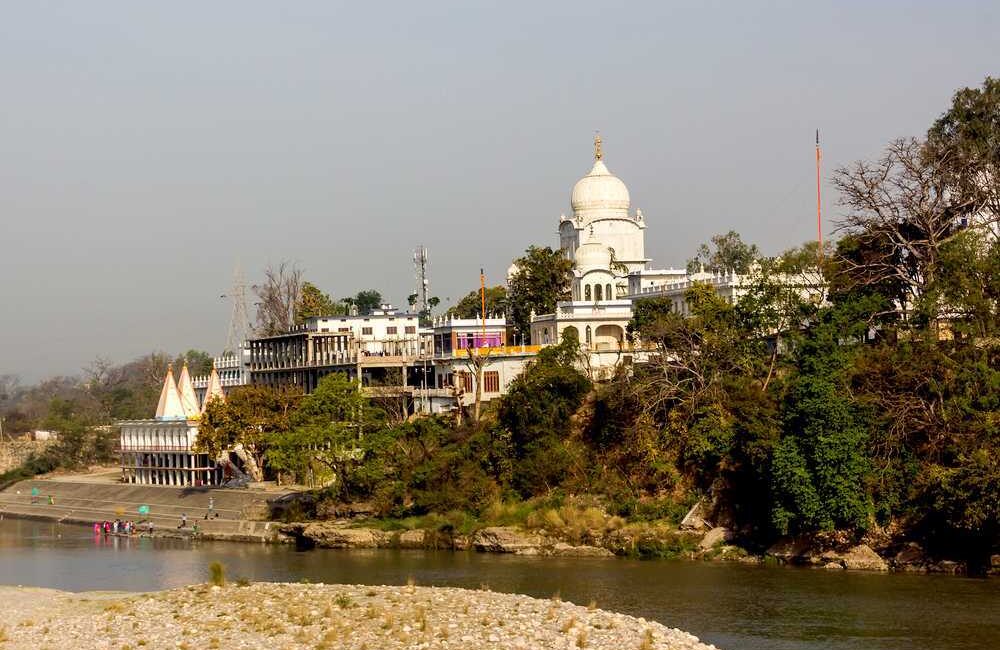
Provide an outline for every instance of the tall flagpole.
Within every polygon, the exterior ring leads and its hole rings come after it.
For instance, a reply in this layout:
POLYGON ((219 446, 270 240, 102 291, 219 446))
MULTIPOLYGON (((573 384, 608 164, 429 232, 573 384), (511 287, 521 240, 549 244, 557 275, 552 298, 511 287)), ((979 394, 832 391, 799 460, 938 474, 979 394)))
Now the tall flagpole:
POLYGON ((480 281, 481 279, 481 302, 482 324, 482 331, 483 339, 485 340, 486 319, 485 304, 485 278, 483 269, 481 267, 480 281))
POLYGON ((821 208, 821 157, 822 157, 819 138, 819 132, 817 128, 816 133, 816 186, 817 208, 817 230, 818 252, 818 260, 822 263, 823 255, 823 242, 822 231, 821 208))

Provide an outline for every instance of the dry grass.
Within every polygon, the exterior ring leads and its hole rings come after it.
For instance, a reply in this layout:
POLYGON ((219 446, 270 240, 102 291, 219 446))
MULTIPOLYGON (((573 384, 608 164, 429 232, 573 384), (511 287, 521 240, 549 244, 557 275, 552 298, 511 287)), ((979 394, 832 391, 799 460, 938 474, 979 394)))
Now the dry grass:
POLYGON ((639 650, 653 650, 654 646, 654 639, 652 631, 650 629, 646 629, 641 642, 639 646, 639 650))
POLYGON ((317 650, 334 650, 341 647, 337 633, 332 630, 327 630, 315 646, 317 650))
POLYGON ((572 616, 564 622, 560 629, 563 634, 567 634, 575 627, 577 620, 575 616, 572 616))
POLYGON ((576 646, 579 648, 585 648, 587 644, 588 640, 588 635, 586 630, 581 630, 578 634, 576 640, 576 646))

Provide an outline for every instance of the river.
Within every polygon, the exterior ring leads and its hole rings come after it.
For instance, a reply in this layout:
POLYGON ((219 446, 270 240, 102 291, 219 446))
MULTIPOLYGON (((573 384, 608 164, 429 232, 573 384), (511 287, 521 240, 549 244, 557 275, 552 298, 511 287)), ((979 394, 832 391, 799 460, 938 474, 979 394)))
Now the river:
POLYGON ((889 575, 677 561, 641 561, 621 559, 539 558, 461 552, 325 550, 298 551, 290 547, 158 539, 96 539, 89 529, 78 526, 9 519, 0 522, 0 584, 28 585, 69 590, 153 590, 206 581, 208 563, 221 560, 231 579, 377 584, 404 584, 411 578, 421 585, 479 587, 546 598, 558 592, 562 598, 584 605, 594 600, 600 607, 652 619, 689 632, 725 650, 973 649, 1000 648, 1000 580, 943 576, 889 575))

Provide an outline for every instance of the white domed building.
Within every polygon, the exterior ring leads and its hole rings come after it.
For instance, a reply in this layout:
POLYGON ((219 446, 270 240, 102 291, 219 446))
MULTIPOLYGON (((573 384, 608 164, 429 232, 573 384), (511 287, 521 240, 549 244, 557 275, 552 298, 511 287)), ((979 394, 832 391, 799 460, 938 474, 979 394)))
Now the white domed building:
POLYGON ((625 329, 632 316, 632 300, 627 297, 644 284, 643 278, 650 275, 646 283, 684 277, 685 270, 647 271, 650 260, 645 256, 645 218, 640 210, 631 211, 629 191, 624 182, 610 172, 603 160, 600 136, 595 138, 595 160, 591 171, 576 183, 571 194, 572 217, 561 216, 559 226, 560 248, 573 263, 572 301, 558 303, 555 314, 535 315, 531 328, 531 343, 544 345, 558 343, 567 328, 575 328, 590 367, 596 378, 606 375, 620 362, 630 363, 633 350, 625 329))

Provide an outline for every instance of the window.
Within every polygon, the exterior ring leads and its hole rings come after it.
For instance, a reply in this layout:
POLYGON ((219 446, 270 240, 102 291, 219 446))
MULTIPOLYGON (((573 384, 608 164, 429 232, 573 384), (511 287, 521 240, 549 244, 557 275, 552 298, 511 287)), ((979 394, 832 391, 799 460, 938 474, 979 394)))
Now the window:
POLYGON ((590 285, 586 285, 585 288, 585 301, 590 301, 592 298, 592 290, 590 285))
POLYGON ((372 327, 362 327, 362 335, 372 335, 373 331, 372 327))
POLYGON ((416 326, 405 326, 405 333, 408 334, 415 334, 416 332, 416 326))
POLYGON ((602 285, 598 284, 594 286, 594 297, 595 301, 602 301, 602 285))
POLYGON ((500 391, 499 382, 499 371, 487 371, 483 373, 483 391, 489 393, 496 393, 500 391))
POLYGON ((585 341, 588 345, 591 344, 592 340, 592 331, 591 326, 587 325, 585 332, 585 341))
POLYGON ((352 330, 348 327, 340 327, 339 329, 338 327, 338 332, 349 332, 352 330))
POLYGON ((459 373, 463 387, 466 392, 471 392, 473 389, 473 375, 469 372, 463 371, 459 373))
POLYGON ((611 284, 609 283, 610 284, 606 284, 605 291, 605 295, 607 300, 612 300, 613 298, 611 284))
POLYGON ((387 327, 387 331, 386 329, 388 335, 393 335, 397 334, 397 327, 395 326, 390 326, 392 327, 387 327))

